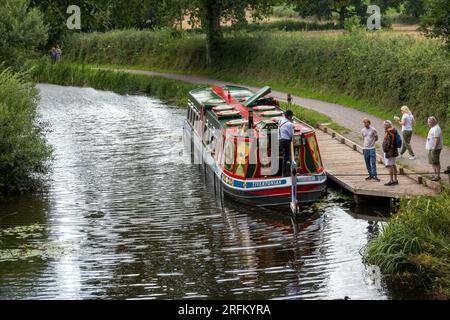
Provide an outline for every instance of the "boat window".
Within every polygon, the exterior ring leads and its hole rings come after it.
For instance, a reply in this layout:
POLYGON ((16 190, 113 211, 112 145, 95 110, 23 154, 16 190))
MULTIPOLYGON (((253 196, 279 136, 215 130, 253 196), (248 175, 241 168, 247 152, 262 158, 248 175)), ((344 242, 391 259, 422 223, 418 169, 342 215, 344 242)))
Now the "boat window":
POLYGON ((237 146, 236 163, 235 175, 239 176, 240 177, 245 177, 246 173, 246 168, 248 160, 249 154, 249 142, 244 140, 246 139, 244 138, 239 138, 237 142, 237 146))
POLYGON ((192 122, 192 117, 193 111, 191 107, 189 105, 188 110, 188 117, 187 117, 189 122, 192 123, 193 121, 192 122))
POLYGON ((191 115, 190 119, 191 123, 194 123, 195 121, 195 109, 191 108, 191 115))
POLYGON ((233 170, 233 167, 235 155, 235 144, 234 139, 230 138, 232 139, 227 139, 225 143, 224 154, 224 169, 230 172, 234 171, 233 170))
POLYGON ((267 175, 271 175, 271 162, 269 150, 270 150, 270 140, 266 137, 260 137, 259 140, 259 158, 260 170, 260 174, 264 176, 267 175))
POLYGON ((316 137, 315 135, 311 135, 307 137, 307 141, 309 146, 312 157, 312 159, 316 168, 316 170, 320 170, 322 167, 321 159, 317 142, 316 137))
POLYGON ((300 170, 302 169, 301 152, 301 146, 295 146, 294 149, 294 159, 297 164, 298 169, 300 170))

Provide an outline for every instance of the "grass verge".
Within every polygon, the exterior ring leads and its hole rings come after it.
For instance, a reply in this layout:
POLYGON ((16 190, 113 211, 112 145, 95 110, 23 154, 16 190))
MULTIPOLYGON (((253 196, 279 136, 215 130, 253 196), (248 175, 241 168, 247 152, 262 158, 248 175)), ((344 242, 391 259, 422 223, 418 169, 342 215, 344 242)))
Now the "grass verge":
MULTIPOLYGON (((140 75, 131 74, 124 72, 115 72, 111 70, 104 70, 105 66, 101 66, 101 70, 96 67, 69 63, 53 64, 44 59, 36 63, 32 71, 32 75, 35 81, 64 85, 77 86, 87 86, 102 90, 110 90, 120 94, 141 94, 155 97, 182 107, 187 106, 187 95, 189 91, 203 87, 208 86, 208 84, 191 84, 186 82, 154 76, 140 75)), ((329 123, 329 127, 341 133, 345 133, 349 130, 333 122, 328 116, 319 112, 296 105, 288 106, 294 113, 299 118, 313 126, 315 126, 320 123, 329 123)), ((288 108, 287 103, 281 103, 284 109, 288 108)))
POLYGON ((187 95, 189 91, 206 86, 207 85, 185 83, 186 82, 158 77, 151 77, 143 75, 138 75, 121 72, 116 72, 111 70, 97 69, 83 65, 68 63, 53 64, 45 59, 34 64, 31 73, 32 78, 37 82, 42 82, 68 86, 75 86, 90 87, 101 90, 109 90, 121 94, 131 94, 152 96, 172 104, 182 107, 187 106, 187 95))

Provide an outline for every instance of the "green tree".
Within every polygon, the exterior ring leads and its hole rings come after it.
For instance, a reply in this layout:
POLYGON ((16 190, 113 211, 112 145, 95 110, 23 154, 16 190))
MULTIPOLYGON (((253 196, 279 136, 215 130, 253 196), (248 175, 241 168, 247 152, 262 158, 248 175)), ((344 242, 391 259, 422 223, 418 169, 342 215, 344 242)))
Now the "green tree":
POLYGON ((338 14, 340 24, 343 25, 345 19, 353 16, 364 17, 366 13, 367 7, 364 0, 291 0, 290 2, 296 6, 296 9, 302 17, 309 17, 314 16, 320 19, 331 19, 334 13, 338 14))
POLYGON ((426 0, 425 5, 426 13, 421 19, 421 29, 428 37, 437 38, 442 38, 446 43, 450 52, 450 5, 448 0, 426 0))
POLYGON ((31 0, 30 4, 32 7, 37 8, 44 14, 44 23, 48 26, 49 34, 49 41, 53 46, 57 42, 59 42, 63 34, 68 31, 66 23, 69 16, 66 9, 71 5, 76 5, 80 7, 81 15, 81 31, 87 32, 96 31, 105 31, 110 29, 110 22, 111 8, 109 0, 61 0, 57 1, 51 0, 31 0))
POLYGON ((408 0, 404 1, 404 6, 406 14, 407 14, 415 18, 418 18, 425 14, 425 4, 426 0, 408 0))
MULTIPOLYGON (((276 0, 194 0, 188 3, 187 9, 191 16, 201 21, 202 28, 206 34, 207 40, 207 54, 208 64, 211 64, 220 52, 220 48, 223 36, 221 29, 221 22, 230 21, 235 24, 247 24, 246 13, 250 11, 252 19, 257 20, 269 15, 272 11, 273 5, 280 2, 276 0)), ((173 0, 176 4, 180 0, 173 0)))
POLYGON ((32 56, 38 47, 47 41, 47 30, 43 22, 42 14, 36 9, 29 9, 29 0, 1 0, 0 5, 0 64, 3 60, 7 65, 16 66, 20 66, 26 58, 32 56))

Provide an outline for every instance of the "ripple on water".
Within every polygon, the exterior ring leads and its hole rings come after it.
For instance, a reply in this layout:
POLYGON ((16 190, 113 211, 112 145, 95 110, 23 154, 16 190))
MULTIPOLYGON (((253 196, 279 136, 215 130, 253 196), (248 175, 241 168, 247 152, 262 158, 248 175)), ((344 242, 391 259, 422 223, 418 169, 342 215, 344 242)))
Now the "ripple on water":
MULTIPOLYGON (((352 218, 343 206, 331 200, 295 234, 289 220, 283 217, 283 212, 274 213, 255 208, 247 208, 226 199, 223 207, 216 201, 211 183, 206 179, 198 165, 189 164, 189 154, 183 153, 182 128, 185 110, 170 107, 157 100, 138 96, 123 96, 91 89, 40 85, 42 98, 39 109, 42 119, 50 123, 49 142, 54 146, 56 154, 48 192, 35 203, 21 201, 8 207, 11 212, 17 211, 21 214, 0 221, 1 225, 28 225, 30 221, 21 221, 28 216, 35 223, 47 226, 41 232, 37 243, 63 241, 79 249, 56 257, 34 259, 6 264, 1 262, 0 298, 55 298, 198 299, 211 298, 328 299, 357 296, 361 298, 386 298, 383 290, 367 283, 367 275, 358 251, 368 242, 367 221, 352 218), (29 215, 30 207, 37 208, 35 214, 29 215)), ((27 240, 11 238, 7 245, 18 247, 25 245, 27 240)))

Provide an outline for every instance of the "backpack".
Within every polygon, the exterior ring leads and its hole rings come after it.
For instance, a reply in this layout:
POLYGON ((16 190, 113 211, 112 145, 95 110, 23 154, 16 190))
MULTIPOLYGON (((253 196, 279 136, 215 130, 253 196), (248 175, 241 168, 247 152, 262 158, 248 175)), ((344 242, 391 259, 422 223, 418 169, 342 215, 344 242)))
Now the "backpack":
POLYGON ((393 130, 394 132, 394 140, 393 144, 394 148, 401 148, 402 144, 402 139, 397 129, 394 128, 393 130))

